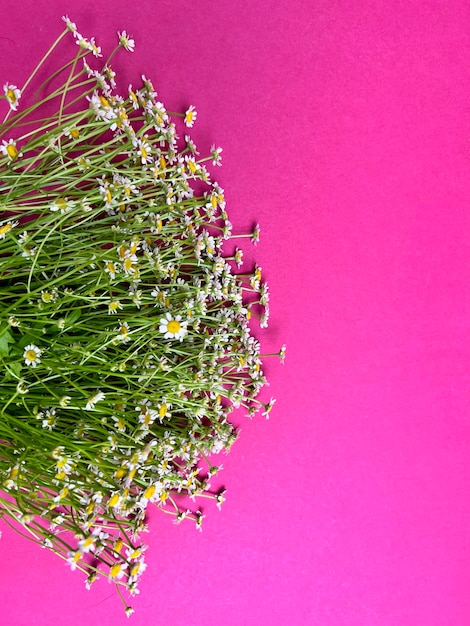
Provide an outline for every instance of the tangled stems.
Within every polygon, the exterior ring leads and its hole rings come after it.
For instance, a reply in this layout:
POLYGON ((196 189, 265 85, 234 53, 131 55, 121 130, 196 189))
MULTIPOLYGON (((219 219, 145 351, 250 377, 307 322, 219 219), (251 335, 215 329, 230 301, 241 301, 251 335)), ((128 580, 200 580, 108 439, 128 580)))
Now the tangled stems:
MULTIPOLYGON (((222 188, 212 180, 205 164, 221 165, 221 149, 213 147, 210 155, 201 158, 191 137, 178 138, 175 117, 191 128, 197 115, 193 106, 184 115, 167 113, 148 78, 137 91, 130 86, 125 98, 115 94, 114 72, 107 61, 99 71, 88 65, 89 56, 101 56, 95 42, 82 37, 67 17, 67 27, 27 81, 27 87, 68 30, 79 44, 77 54, 40 87, 32 104, 19 112, 17 87, 4 86, 11 110, 0 129, 2 141, 0 164, 0 358, 2 363, 0 393, 0 480, 6 496, 0 500, 0 515, 14 525, 21 524, 35 540, 86 573, 88 586, 101 574, 134 594, 145 567, 145 548, 139 536, 146 528, 146 507, 152 502, 179 521, 190 517, 201 528, 203 511, 187 506, 199 496, 214 498, 220 506, 224 492, 211 490, 210 479, 217 471, 209 456, 229 448, 238 434, 228 418, 234 407, 242 407, 251 415, 261 408, 267 416, 274 402, 262 402, 257 397, 265 382, 259 343, 250 333, 249 320, 253 314, 267 324, 269 292, 257 265, 252 273, 237 274, 234 269, 242 265, 242 251, 223 257, 223 243, 233 237, 222 188), (63 84, 52 87, 63 73, 63 84)), ((119 46, 133 50, 133 42, 125 32, 119 34, 119 46)), ((249 235, 256 241, 260 232, 249 235)))

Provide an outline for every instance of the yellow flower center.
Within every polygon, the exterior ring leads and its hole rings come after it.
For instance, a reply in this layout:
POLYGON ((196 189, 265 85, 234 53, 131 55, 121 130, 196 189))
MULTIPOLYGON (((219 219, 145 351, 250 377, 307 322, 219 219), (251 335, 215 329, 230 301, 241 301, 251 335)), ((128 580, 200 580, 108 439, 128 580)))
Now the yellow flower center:
POLYGON ((121 571, 121 565, 120 563, 116 563, 115 565, 111 567, 110 572, 110 576, 113 578, 119 575, 121 571))
POLYGON ((11 223, 7 223, 0 227, 0 236, 3 236, 12 229, 12 225, 11 223))
POLYGON ((156 490, 156 489, 155 485, 151 485, 146 489, 144 493, 144 497, 149 500, 150 499, 151 499, 154 494, 156 490))
POLYGON ((18 155, 18 151, 15 145, 13 144, 9 144, 6 146, 6 150, 8 155, 12 160, 16 159, 18 155))
POLYGON ((133 267, 133 263, 131 258, 129 257, 125 259, 123 265, 125 271, 128 272, 132 271, 133 267))
POLYGON ((159 414, 160 418, 164 418, 168 411, 168 408, 166 404, 164 402, 159 409, 159 414))
POLYGON ((181 327, 181 324, 176 320, 172 320, 168 322, 167 328, 170 333, 174 334, 178 333, 181 327))
POLYGON ((71 135, 73 139, 78 139, 80 134, 80 133, 79 129, 75 128, 74 128, 70 131, 70 135, 71 135))
POLYGON ((112 507, 116 506, 119 502, 120 501, 120 497, 119 493, 115 493, 111 498, 109 501, 109 506, 112 507))
POLYGON ((135 564, 132 567, 130 572, 131 576, 136 576, 138 573, 140 568, 140 564, 139 562, 135 564))
POLYGON ((7 91, 7 94, 6 94, 9 101, 14 104, 15 103, 17 102, 17 98, 14 91, 10 87, 7 91))
POLYGON ((55 202, 56 206, 61 210, 59 211, 65 211, 67 207, 67 201, 63 198, 58 198, 55 202))
POLYGON ((26 359, 32 362, 36 361, 38 357, 38 356, 35 350, 31 349, 29 349, 26 353, 26 359))

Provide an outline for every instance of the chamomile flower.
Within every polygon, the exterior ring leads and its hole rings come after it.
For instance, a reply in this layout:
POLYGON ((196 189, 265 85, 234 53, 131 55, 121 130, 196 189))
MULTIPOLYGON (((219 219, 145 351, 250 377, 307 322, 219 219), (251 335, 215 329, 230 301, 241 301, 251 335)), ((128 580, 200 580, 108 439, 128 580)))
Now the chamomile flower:
POLYGON ((76 38, 76 42, 81 48, 89 51, 97 58, 102 57, 101 48, 96 43, 95 39, 92 36, 89 40, 81 36, 79 33, 75 32, 74 34, 76 38))
POLYGON ((237 267, 241 267, 243 263, 243 251, 242 249, 236 248, 234 256, 235 264, 236 262, 237 267))
POLYGON ((55 425, 57 419, 56 410, 53 408, 46 410, 44 414, 44 418, 42 421, 42 427, 49 430, 52 430, 55 425))
POLYGON ((62 19, 65 23, 68 30, 73 33, 77 33, 77 27, 75 23, 71 21, 67 15, 63 16, 62 15, 62 19))
POLYGON ((41 290, 41 298, 42 302, 46 303, 50 303, 55 301, 58 297, 58 293, 57 289, 52 288, 54 289, 41 290))
POLYGON ((59 197, 54 200, 49 207, 52 212, 56 212, 60 211, 61 214, 64 214, 71 210, 74 206, 74 202, 67 199, 68 198, 59 197))
POLYGON ((118 341, 125 343, 129 341, 130 341, 129 331, 131 331, 127 322, 121 322, 119 325, 118 329, 118 333, 117 337, 118 341))
POLYGON ((152 149, 148 141, 147 142, 145 136, 144 139, 139 139, 134 142, 134 146, 141 161, 142 165, 145 165, 153 160, 151 155, 152 149))
POLYGON ((200 154, 198 153, 196 145, 192 139, 189 135, 185 135, 184 140, 185 138, 186 146, 187 150, 192 154, 196 154, 194 155, 200 154))
POLYGON ((12 161, 16 160, 20 156, 22 156, 21 152, 18 150, 16 141, 14 139, 10 139, 7 141, 3 140, 0 147, 0 151, 12 161))
POLYGON ((197 111, 196 111, 194 106, 192 104, 187 110, 185 113, 184 121, 185 125, 189 128, 193 127, 197 117, 197 111))
POLYGON ((80 135, 80 129, 77 127, 73 126, 64 130, 64 132, 65 136, 71 139, 75 140, 79 139, 80 135))
POLYGON ((108 307, 108 314, 116 314, 119 309, 122 309, 122 305, 120 301, 118 300, 114 300, 109 302, 108 307))
POLYGON ((252 242, 256 245, 259 241, 260 237, 260 228, 259 224, 256 224, 252 234, 251 237, 252 242))
POLYGON ((264 405, 264 410, 262 414, 267 419, 269 419, 269 415, 276 401, 275 398, 271 398, 269 402, 265 404, 264 405))
POLYGON ((221 166, 222 164, 222 158, 221 154, 223 150, 223 149, 212 144, 211 148, 211 152, 212 164, 216 166, 221 166))
POLYGON ((33 344, 28 344, 24 350, 23 357, 27 366, 36 367, 41 361, 40 357, 43 351, 33 344))
POLYGON ((165 401, 163 401, 157 406, 159 421, 162 423, 164 419, 169 419, 171 416, 170 410, 172 406, 165 401))
POLYGON ((131 104, 134 110, 136 110, 139 108, 140 104, 139 96, 140 96, 139 92, 137 90, 137 94, 133 89, 131 83, 128 87, 129 101, 131 104))
POLYGON ((160 319, 159 331, 163 334, 165 339, 177 339, 182 341, 185 336, 187 332, 187 321, 181 321, 182 319, 180 315, 173 316, 168 312, 165 317, 160 319))
POLYGON ((92 396, 88 398, 85 408, 87 409, 85 410, 90 410, 94 409, 96 404, 100 401, 102 401, 105 397, 105 393, 100 391, 97 392, 97 393, 92 396))
POLYGON ((105 263, 105 267, 104 271, 109 274, 110 278, 113 280, 115 279, 117 270, 115 261, 107 260, 103 263, 105 263))
POLYGON ((6 235, 14 228, 17 226, 19 222, 15 220, 9 220, 9 221, 5 223, 0 226, 0 239, 5 239, 6 235))
POLYGON ((115 82, 116 72, 108 65, 106 65, 103 71, 106 78, 111 86, 111 87, 115 88, 116 86, 116 80, 115 82))
POLYGON ((126 30, 121 31, 123 32, 118 32, 119 43, 123 48, 132 53, 135 49, 135 43, 134 39, 129 36, 126 31, 126 30))
POLYGON ((3 88, 5 96, 9 103, 11 110, 16 111, 19 101, 21 97, 21 90, 14 85, 6 83, 3 88))
POLYGON ((124 562, 117 562, 110 568, 109 575, 110 580, 114 580, 122 578, 126 572, 127 567, 128 569, 128 564, 124 562))

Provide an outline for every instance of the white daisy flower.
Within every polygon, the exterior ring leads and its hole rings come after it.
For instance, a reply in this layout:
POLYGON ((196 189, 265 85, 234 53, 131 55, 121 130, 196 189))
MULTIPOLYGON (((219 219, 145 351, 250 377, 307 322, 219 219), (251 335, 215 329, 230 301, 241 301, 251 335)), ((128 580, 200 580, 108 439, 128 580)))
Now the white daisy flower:
POLYGON ((114 280, 116 276, 116 265, 113 261, 109 260, 107 260, 103 263, 105 263, 105 267, 104 271, 109 274, 110 278, 114 280))
POLYGON ((163 334, 165 339, 178 339, 182 341, 186 334, 187 330, 187 321, 181 321, 181 316, 177 315, 173 317, 170 313, 167 313, 165 318, 160 318, 160 324, 159 331, 163 334))
POLYGON ((193 127, 195 121, 197 117, 197 111, 196 111, 194 106, 191 105, 187 110, 185 114, 184 121, 185 125, 190 128, 193 127))
POLYGON ((221 154, 223 150, 219 147, 212 145, 211 148, 211 152, 212 164, 216 166, 221 166, 222 164, 222 159, 221 154))
POLYGON ((127 322, 121 322, 119 325, 117 339, 122 342, 126 343, 127 342, 131 339, 129 335, 130 328, 127 322))
POLYGON ((134 141, 134 146, 140 158, 142 165, 152 162, 152 158, 151 153, 152 149, 149 143, 145 139, 145 135, 143 139, 138 139, 134 141))
POLYGON ((119 309, 122 309, 122 305, 120 301, 118 300, 114 300, 108 303, 108 314, 116 314, 119 309))
POLYGON ((14 139, 9 139, 8 141, 2 140, 2 144, 4 144, 0 146, 0 151, 12 161, 18 157, 23 155, 19 152, 14 139))
POLYGON ((25 347, 23 355, 26 365, 33 367, 37 367, 37 364, 41 362, 40 358, 42 351, 38 347, 33 344, 30 344, 25 347))
POLYGON ((10 220, 0 226, 0 239, 4 239, 6 237, 7 233, 17 226, 19 222, 16 220, 10 220))
POLYGON ((128 569, 128 564, 124 562, 117 562, 110 568, 109 573, 109 578, 110 580, 114 580, 122 578, 126 572, 127 567, 128 569))
POLYGON ((105 393, 104 393, 100 391, 93 396, 89 398, 88 398, 86 406, 85 405, 86 410, 90 410, 94 408, 97 403, 105 398, 105 393))
POLYGON ((120 45, 130 52, 134 52, 135 48, 135 43, 134 39, 129 36, 126 31, 126 30, 121 31, 123 32, 117 32, 118 36, 120 45))
POLYGON ((69 31, 75 34, 77 32, 77 28, 76 24, 69 19, 68 15, 64 15, 66 16, 62 16, 62 19, 65 23, 69 31))
POLYGON ((74 207, 74 202, 70 201, 66 198, 59 197, 54 200, 49 207, 52 212, 60 211, 61 214, 64 214, 69 211, 74 207))
POLYGON ((14 85, 6 83, 3 88, 5 96, 9 103, 11 110, 16 111, 19 101, 21 97, 21 90, 14 85))

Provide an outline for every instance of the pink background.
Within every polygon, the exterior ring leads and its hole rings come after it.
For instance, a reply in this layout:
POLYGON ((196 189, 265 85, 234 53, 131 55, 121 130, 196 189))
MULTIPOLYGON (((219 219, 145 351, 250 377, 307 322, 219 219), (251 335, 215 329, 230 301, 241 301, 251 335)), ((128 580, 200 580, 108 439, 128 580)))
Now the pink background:
MULTIPOLYGON (((278 398, 270 419, 243 420, 241 438, 223 462, 221 481, 229 490, 222 512, 208 506, 203 534, 190 524, 178 526, 158 511, 151 519, 150 550, 132 624, 271 626, 465 626, 470 624, 470 460, 470 343, 470 213, 469 2, 448 0, 316 0, 254 0, 62 1, 1 0, 0 80, 19 84, 62 27, 60 16, 67 12, 83 31, 109 50, 117 30, 125 28, 136 38, 137 50, 114 64, 124 81, 137 83, 141 72, 153 79, 167 108, 180 110, 193 103, 200 114, 193 135, 202 149, 214 142, 223 146, 224 166, 217 177, 226 191, 231 219, 240 232, 259 220, 263 235, 255 254, 271 287, 271 326, 262 336, 266 349, 289 345, 285 366, 269 362, 270 394, 278 398)), ((105 581, 86 592, 80 573, 71 573, 67 565, 4 528, 0 549, 1 622, 13 626, 36 624, 104 626, 127 623, 113 587, 105 581)))

